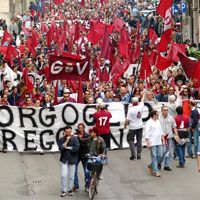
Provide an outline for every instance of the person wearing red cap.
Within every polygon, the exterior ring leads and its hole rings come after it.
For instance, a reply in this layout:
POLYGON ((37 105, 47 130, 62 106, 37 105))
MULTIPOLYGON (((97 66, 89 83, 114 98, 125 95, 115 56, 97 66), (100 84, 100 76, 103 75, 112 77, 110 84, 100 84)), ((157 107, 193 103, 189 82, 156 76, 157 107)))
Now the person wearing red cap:
POLYGON ((143 127, 142 114, 144 106, 144 102, 143 104, 145 94, 143 96, 141 101, 139 104, 139 100, 137 97, 133 97, 132 100, 132 105, 128 110, 127 116, 126 118, 124 127, 126 128, 129 123, 129 131, 127 137, 127 141, 128 141, 131 153, 130 161, 136 159, 135 150, 135 136, 137 140, 137 159, 141 159, 142 147, 142 137, 143 127))

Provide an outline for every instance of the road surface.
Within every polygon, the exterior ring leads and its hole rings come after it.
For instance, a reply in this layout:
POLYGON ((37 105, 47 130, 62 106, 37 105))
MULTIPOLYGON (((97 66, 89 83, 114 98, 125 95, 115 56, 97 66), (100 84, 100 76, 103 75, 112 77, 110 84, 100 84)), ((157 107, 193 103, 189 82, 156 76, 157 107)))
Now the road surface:
MULTIPOLYGON (((129 149, 124 150, 114 150, 109 152, 109 165, 104 166, 103 175, 103 179, 99 185, 99 191, 95 199, 102 200, 104 199, 109 200, 188 200, 196 200, 200 199, 200 173, 197 172, 197 168, 196 159, 187 159, 185 169, 180 169, 176 168, 177 161, 174 161, 171 172, 161 170, 161 178, 152 177, 147 171, 146 167, 150 159, 148 149, 143 149, 142 160, 129 161, 129 149)), ((83 174, 82 165, 79 166, 80 171, 79 175, 81 183, 79 191, 77 191, 73 197, 60 198, 60 170, 59 153, 50 153, 42 155, 38 154, 28 154, 12 152, 0 153, 0 161, 1 165, 0 176, 0 200, 58 200, 62 199, 81 200, 88 199, 87 193, 84 192, 83 174)))

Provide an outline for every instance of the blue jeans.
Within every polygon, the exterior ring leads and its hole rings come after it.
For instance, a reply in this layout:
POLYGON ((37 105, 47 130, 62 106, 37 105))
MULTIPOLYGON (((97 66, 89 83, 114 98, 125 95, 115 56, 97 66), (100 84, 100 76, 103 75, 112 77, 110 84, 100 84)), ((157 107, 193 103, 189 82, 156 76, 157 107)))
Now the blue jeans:
POLYGON ((170 167, 171 165, 172 159, 173 161, 174 151, 174 141, 173 143, 172 138, 170 138, 169 140, 168 138, 168 143, 167 147, 166 145, 163 145, 163 153, 164 153, 163 157, 164 155, 163 159, 164 163, 164 167, 170 167))
POLYGON ((79 188, 79 184, 78 173, 78 166, 80 161, 82 162, 83 170, 84 170, 85 182, 85 186, 88 184, 89 180, 89 174, 87 168, 87 163, 88 159, 86 157, 78 161, 77 165, 76 163, 75 173, 74 182, 74 186, 75 188, 79 188))
POLYGON ((157 146, 152 146, 150 149, 151 163, 151 167, 153 171, 154 172, 158 172, 158 163, 162 163, 161 162, 163 155, 162 145, 155 145, 157 146))
POLYGON ((179 160, 179 164, 180 166, 184 166, 185 164, 185 148, 186 144, 180 145, 181 144, 176 144, 177 156, 178 154, 179 160))
POLYGON ((194 130, 194 131, 193 133, 190 129, 189 134, 189 141, 187 145, 187 151, 188 155, 191 155, 189 156, 193 155, 192 144, 192 137, 193 135, 194 143, 194 155, 197 155, 198 149, 199 132, 198 128, 197 126, 194 130))
POLYGON ((61 191, 65 192, 70 191, 74 190, 73 189, 74 183, 75 165, 75 164, 61 163, 61 191), (68 181, 68 186, 67 184, 68 181))

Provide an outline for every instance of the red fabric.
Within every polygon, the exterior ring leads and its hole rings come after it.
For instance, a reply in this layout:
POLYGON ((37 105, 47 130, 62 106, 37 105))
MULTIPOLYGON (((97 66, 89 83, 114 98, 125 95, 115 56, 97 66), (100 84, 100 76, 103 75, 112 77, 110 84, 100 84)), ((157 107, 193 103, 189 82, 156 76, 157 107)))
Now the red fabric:
POLYGON ((64 0, 54 0, 54 3, 57 5, 64 3, 64 0))
POLYGON ((5 56, 7 52, 7 48, 9 47, 6 46, 0 46, 0 53, 5 56))
POLYGON ((109 51, 108 53, 109 45, 109 34, 106 28, 105 28, 104 32, 102 45, 101 48, 101 57, 106 58, 104 59, 109 59, 109 54, 108 56, 109 51))
POLYGON ((32 35, 27 39, 26 46, 30 51, 34 57, 35 55, 36 57, 37 53, 35 49, 38 45, 39 44, 38 37, 38 36, 35 30, 33 28, 32 31, 32 35))
POLYGON ((46 24, 42 22, 44 21, 41 21, 41 22, 41 32, 43 33, 47 33, 49 29, 48 28, 46 24))
POLYGON ((168 29, 170 30, 165 31, 161 37, 161 39, 157 46, 156 47, 160 53, 161 52, 167 51, 168 47, 168 46, 171 42, 171 39, 172 29, 168 29))
POLYGON ((70 54, 66 52, 63 52, 63 55, 61 56, 50 55, 49 62, 50 70, 50 74, 49 76, 50 80, 60 80, 58 79, 65 80, 77 80, 80 76, 82 81, 86 81, 89 80, 89 66, 90 66, 89 62, 89 58, 83 59, 80 58, 80 56, 70 54))
POLYGON ((85 0, 81 0, 81 6, 83 6, 84 8, 85 4, 85 0))
POLYGON ((106 27, 110 35, 111 33, 112 35, 113 29, 114 31, 114 26, 112 25, 106 24, 106 27))
POLYGON ((140 43, 140 37, 138 37, 137 40, 136 46, 133 51, 132 53, 131 60, 132 63, 136 63, 134 62, 139 59, 141 54, 140 43))
POLYGON ((58 81, 56 81, 55 93, 54 97, 54 101, 53 105, 58 105, 58 81))
POLYGON ((100 81, 105 82, 107 83, 109 80, 109 74, 106 68, 103 68, 100 75, 100 81))
POLYGON ((129 36, 127 31, 123 29, 122 28, 121 32, 119 44, 119 50, 121 55, 125 58, 127 58, 129 55, 129 50, 128 46, 129 42, 129 36))
POLYGON ((163 56, 160 54, 157 55, 156 64, 155 64, 158 69, 162 71, 166 69, 171 66, 172 62, 172 58, 170 52, 169 55, 165 57, 166 56, 163 56))
POLYGON ((193 74, 193 78, 199 80, 200 78, 200 59, 199 59, 194 70, 193 74))
POLYGON ((165 18, 166 12, 168 9, 172 7, 172 0, 161 0, 156 10, 157 10, 158 13, 164 18, 165 18))
POLYGON ((150 43, 154 44, 155 42, 158 38, 157 34, 156 33, 153 28, 149 28, 148 32, 150 43))
POLYGON ((155 65, 156 61, 157 54, 156 51, 152 51, 150 56, 147 58, 149 58, 149 62, 151 66, 155 65))
POLYGON ((93 22, 93 27, 96 32, 100 35, 102 36, 104 34, 106 25, 103 23, 99 21, 96 23, 93 22))
POLYGON ((28 76, 28 68, 26 67, 23 71, 23 75, 22 76, 23 78, 28 91, 30 92, 28 93, 32 93, 34 86, 30 80, 28 76))
POLYGON ((98 131, 99 134, 101 135, 105 134, 109 134, 110 132, 110 118, 112 118, 112 116, 110 112, 105 110, 99 110, 101 111, 96 111, 98 112, 94 113, 93 118, 94 118, 96 123, 96 127, 98 131))
POLYGON ((18 57, 19 56, 19 52, 17 50, 15 46, 9 45, 7 49, 6 55, 5 59, 13 59, 18 57))
POLYGON ((113 21, 113 25, 114 25, 116 31, 120 32, 120 31, 123 27, 125 24, 123 20, 117 17, 115 17, 113 21))
POLYGON ((191 110, 190 105, 190 100, 184 100, 182 103, 183 111, 183 115, 188 116, 186 117, 190 117, 191 110))
POLYGON ((78 21, 75 26, 74 38, 74 42, 78 40, 80 37, 80 29, 78 21))
POLYGON ((184 56, 186 52, 186 45, 184 44, 178 44, 173 42, 172 45, 172 58, 173 62, 177 62, 180 61, 180 58, 178 57, 178 53, 182 53, 184 56))
POLYGON ((175 119, 177 126, 178 129, 183 128, 189 128, 189 117, 182 115, 177 115, 176 114, 175 119), (179 127, 182 126, 184 127, 179 127))
POLYGON ((98 44, 96 43, 100 40, 101 36, 98 32, 96 32, 94 28, 91 28, 91 29, 87 35, 88 40, 93 44, 98 44))
MULTIPOLYGON (((197 62, 194 61, 189 58, 181 53, 178 53, 178 55, 180 59, 182 66, 185 72, 185 73, 189 79, 192 78, 193 78, 195 70, 197 66, 197 62)), ((199 77, 198 78, 199 80, 199 77)))
POLYGON ((12 37, 5 29, 2 39, 1 43, 3 46, 4 42, 6 42, 9 37, 10 41, 12 41, 12 37))
POLYGON ((83 91, 83 85, 81 80, 79 77, 78 91, 77 103, 83 103, 84 102, 83 91))
POLYGON ((140 79, 144 80, 149 76, 152 74, 151 67, 149 62, 148 57, 145 51, 143 54, 143 57, 141 63, 140 75, 140 79))

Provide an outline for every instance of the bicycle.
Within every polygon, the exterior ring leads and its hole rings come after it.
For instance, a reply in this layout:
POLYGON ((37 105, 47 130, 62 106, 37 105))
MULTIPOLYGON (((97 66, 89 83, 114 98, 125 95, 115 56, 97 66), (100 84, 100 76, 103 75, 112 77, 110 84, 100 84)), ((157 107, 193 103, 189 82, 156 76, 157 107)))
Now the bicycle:
POLYGON ((99 177, 103 167, 103 164, 98 161, 101 158, 98 156, 89 156, 89 158, 88 159, 93 162, 88 162, 87 164, 87 168, 90 172, 91 170, 91 175, 89 187, 89 199, 92 200, 94 197, 96 193, 97 195, 97 188, 99 180, 99 177))

